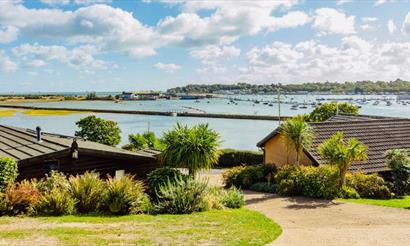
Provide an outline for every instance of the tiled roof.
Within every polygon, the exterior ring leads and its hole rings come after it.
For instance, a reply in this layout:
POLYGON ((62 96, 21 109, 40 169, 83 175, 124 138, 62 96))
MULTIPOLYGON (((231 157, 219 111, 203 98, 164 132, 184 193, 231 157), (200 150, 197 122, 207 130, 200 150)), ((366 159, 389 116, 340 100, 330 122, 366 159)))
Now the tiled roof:
MULTIPOLYGON (((336 116, 327 121, 319 123, 311 123, 315 133, 315 138, 311 149, 307 152, 316 163, 321 164, 325 164, 318 152, 317 148, 323 141, 329 138, 338 131, 343 131, 345 138, 350 138, 354 137, 360 140, 368 149, 367 153, 368 157, 368 161, 354 163, 349 170, 354 171, 360 170, 367 173, 372 172, 379 172, 389 170, 385 163, 385 159, 384 155, 387 150, 399 148, 406 149, 410 152, 410 119, 385 117, 359 116, 353 116, 343 115, 341 116, 336 116)), ((260 148, 266 141, 279 133, 279 129, 275 129, 274 131, 257 144, 260 148)))
MULTIPOLYGON (((61 151, 66 151, 71 148, 74 137, 48 133, 42 132, 42 141, 38 142, 36 138, 36 133, 34 130, 8 126, 0 125, 0 157, 10 157, 18 161, 24 160, 61 151)), ((108 154, 133 158, 145 157, 146 158, 153 158, 160 153, 154 150, 147 150, 135 152, 128 151, 121 149, 77 138, 77 143, 80 150, 95 151, 108 154)))

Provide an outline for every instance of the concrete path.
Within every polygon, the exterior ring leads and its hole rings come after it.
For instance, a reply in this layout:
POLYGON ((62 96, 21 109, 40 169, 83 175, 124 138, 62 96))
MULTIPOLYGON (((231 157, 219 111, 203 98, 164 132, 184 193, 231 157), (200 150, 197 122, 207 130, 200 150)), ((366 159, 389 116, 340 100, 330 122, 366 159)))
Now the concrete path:
POLYGON ((289 198, 280 197, 275 195, 252 192, 246 192, 246 198, 247 208, 259 211, 263 213, 282 226, 283 232, 281 236, 271 244, 274 245, 386 245, 410 245, 410 210, 369 205, 365 205, 304 198, 303 197, 289 198))

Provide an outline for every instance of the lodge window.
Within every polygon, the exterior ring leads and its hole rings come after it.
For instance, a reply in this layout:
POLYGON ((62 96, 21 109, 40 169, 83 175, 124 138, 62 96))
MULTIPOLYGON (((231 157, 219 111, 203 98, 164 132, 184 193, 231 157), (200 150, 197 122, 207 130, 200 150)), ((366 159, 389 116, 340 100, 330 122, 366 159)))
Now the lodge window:
POLYGON ((49 161, 45 162, 45 168, 46 172, 50 172, 55 170, 59 170, 60 166, 60 165, 58 160, 51 160, 53 161, 49 161))

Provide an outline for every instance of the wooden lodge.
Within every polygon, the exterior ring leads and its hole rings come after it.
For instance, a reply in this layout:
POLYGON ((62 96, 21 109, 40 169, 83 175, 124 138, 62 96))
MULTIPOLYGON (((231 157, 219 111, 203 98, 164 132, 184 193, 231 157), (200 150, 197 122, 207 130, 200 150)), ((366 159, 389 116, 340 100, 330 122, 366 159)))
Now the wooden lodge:
POLYGON ((119 175, 126 173, 134 175, 138 178, 143 178, 151 171, 159 166, 157 159, 158 151, 150 150, 132 152, 117 148, 73 137, 42 132, 38 126, 36 130, 0 125, 0 157, 10 157, 14 159, 18 162, 18 169, 19 173, 18 180, 43 177, 52 170, 57 170, 69 175, 81 174, 87 171, 94 171, 99 173, 103 177, 119 175))

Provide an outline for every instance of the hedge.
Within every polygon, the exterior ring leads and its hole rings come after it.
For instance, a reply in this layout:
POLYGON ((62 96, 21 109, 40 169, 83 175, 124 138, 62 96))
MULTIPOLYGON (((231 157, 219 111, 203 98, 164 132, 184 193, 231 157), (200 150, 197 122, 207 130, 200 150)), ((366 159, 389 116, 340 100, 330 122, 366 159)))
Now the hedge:
POLYGON ((244 165, 255 165, 263 163, 263 154, 262 152, 254 151, 248 151, 229 149, 223 149, 218 161, 216 167, 220 168, 224 168, 237 166, 244 165))

